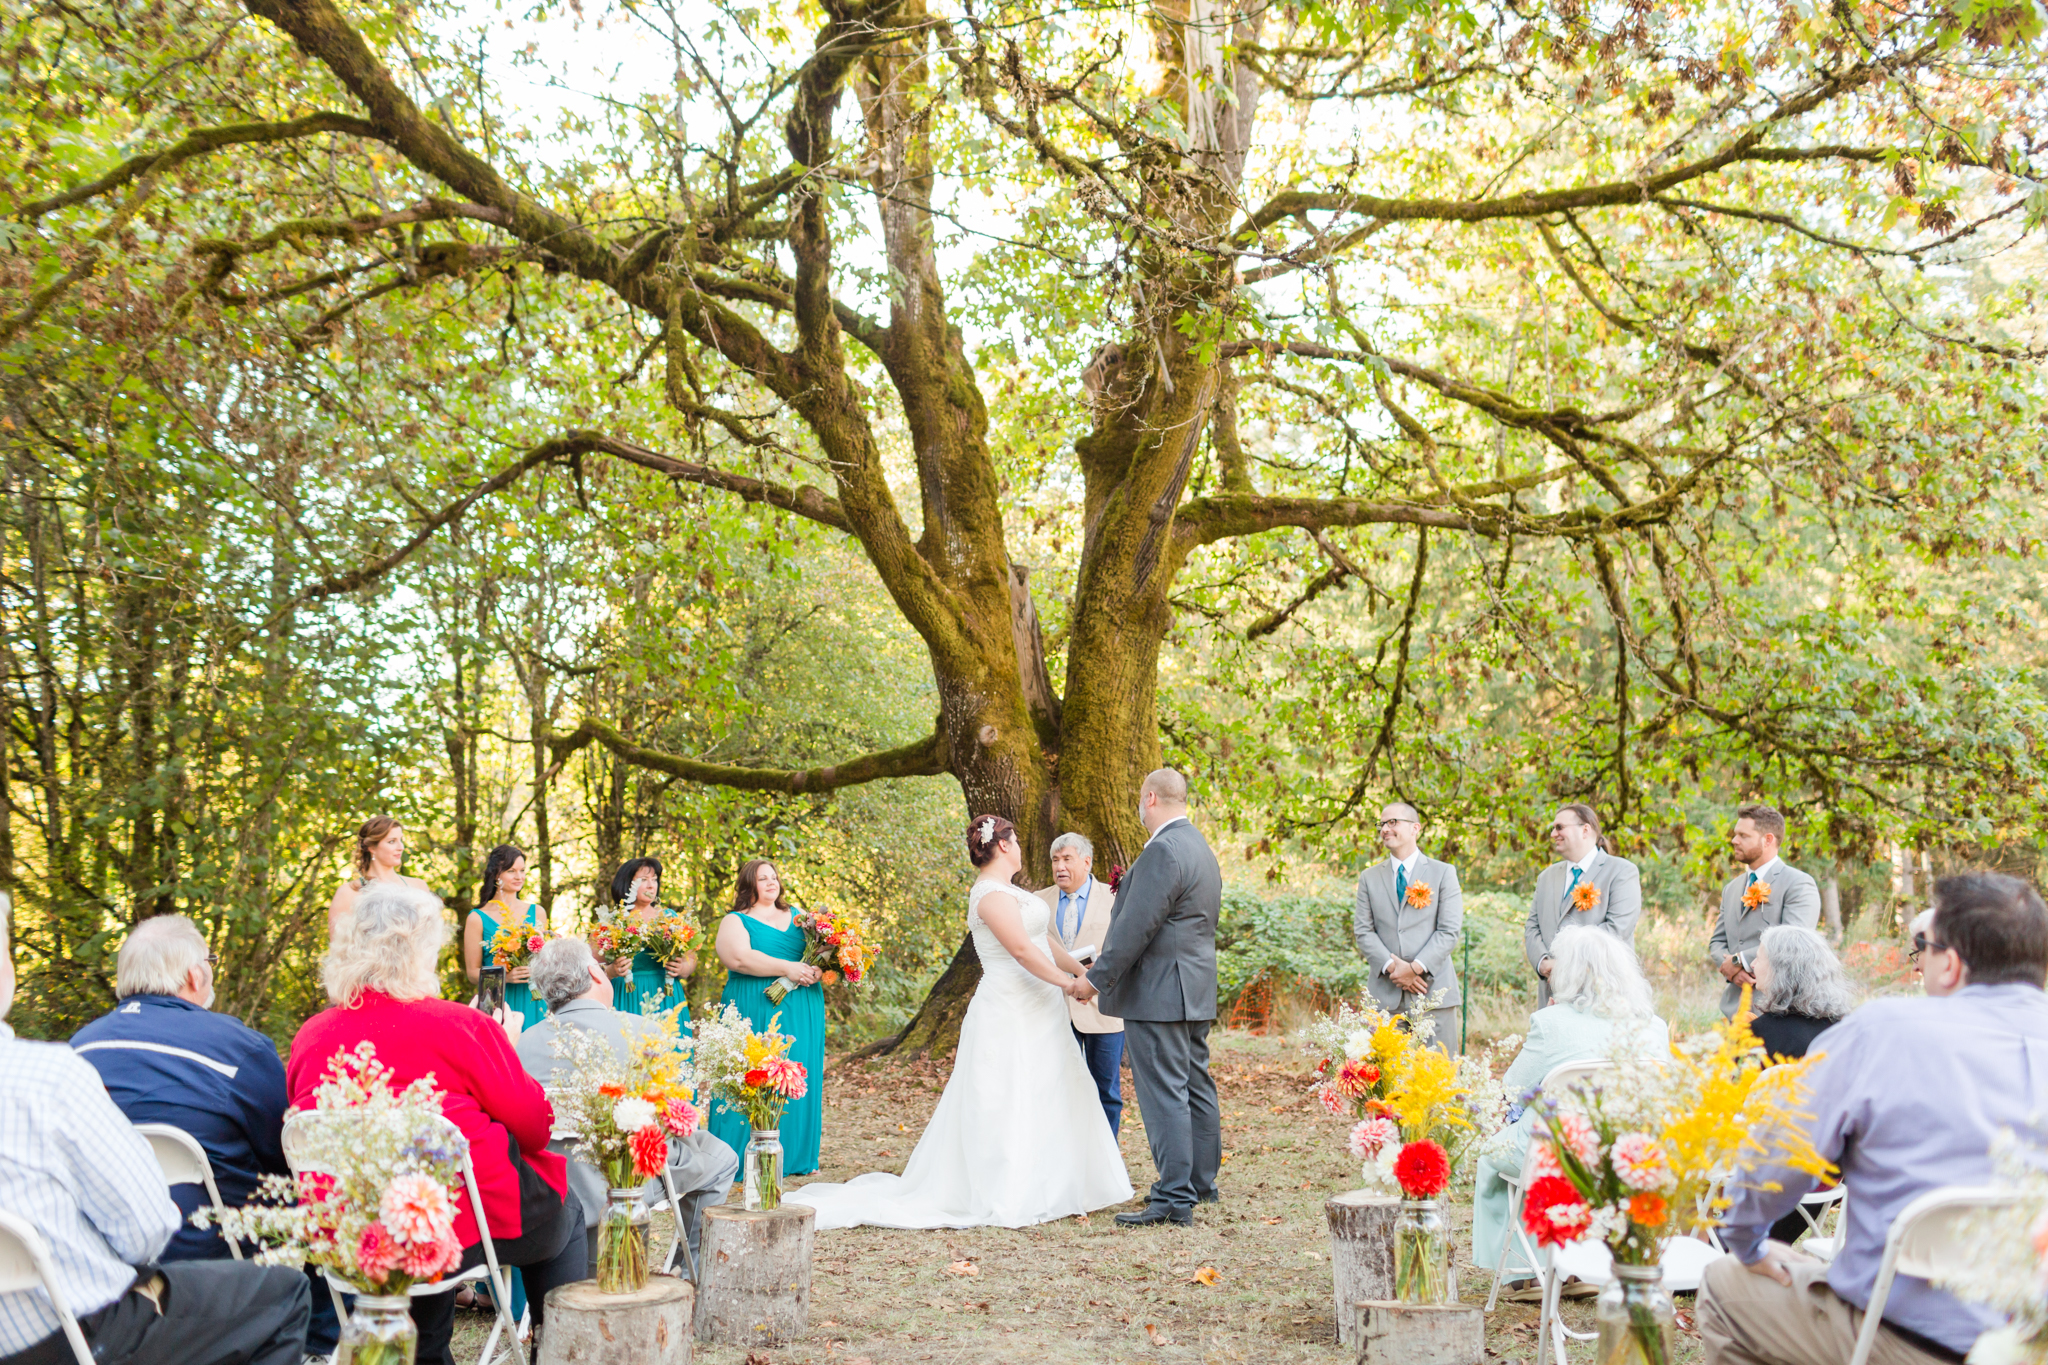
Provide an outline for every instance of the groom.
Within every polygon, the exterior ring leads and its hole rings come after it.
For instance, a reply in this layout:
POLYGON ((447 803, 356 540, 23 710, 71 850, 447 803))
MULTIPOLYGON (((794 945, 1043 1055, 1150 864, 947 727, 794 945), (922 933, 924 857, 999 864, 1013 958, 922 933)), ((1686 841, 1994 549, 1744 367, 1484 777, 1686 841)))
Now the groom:
POLYGON ((1215 1183, 1222 1155, 1217 1091, 1208 1069, 1208 1033, 1217 1013, 1216 940, 1222 893, 1219 863, 1203 837, 1187 819, 1187 781, 1179 772, 1163 768, 1147 775, 1140 792, 1140 815, 1150 837, 1140 857, 1122 878, 1105 943, 1076 998, 1086 999, 1099 989, 1102 1012, 1122 1018, 1138 1101, 1157 1174, 1146 1209, 1116 1215, 1121 1225, 1192 1224, 1194 1203, 1218 1201, 1215 1183))

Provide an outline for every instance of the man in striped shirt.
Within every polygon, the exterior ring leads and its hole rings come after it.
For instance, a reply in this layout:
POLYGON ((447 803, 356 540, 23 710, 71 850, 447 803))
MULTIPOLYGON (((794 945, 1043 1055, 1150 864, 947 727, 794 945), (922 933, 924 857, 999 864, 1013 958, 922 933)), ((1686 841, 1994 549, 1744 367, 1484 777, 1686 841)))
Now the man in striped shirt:
MULTIPOLYGON (((66 1045, 21 1041, 0 1021, 0 1209, 27 1222, 48 1245, 56 1284, 98 1360, 111 1365, 300 1365, 311 1298, 307 1279, 299 1270, 232 1261, 194 1261, 155 1266, 181 1220, 150 1147, 117 1109, 93 1068, 66 1045)), ((69 1365, 74 1357, 48 1293, 39 1287, 0 1293, 0 1365, 69 1365)), ((16 977, 0 936, 0 1018, 12 1003, 16 977)))

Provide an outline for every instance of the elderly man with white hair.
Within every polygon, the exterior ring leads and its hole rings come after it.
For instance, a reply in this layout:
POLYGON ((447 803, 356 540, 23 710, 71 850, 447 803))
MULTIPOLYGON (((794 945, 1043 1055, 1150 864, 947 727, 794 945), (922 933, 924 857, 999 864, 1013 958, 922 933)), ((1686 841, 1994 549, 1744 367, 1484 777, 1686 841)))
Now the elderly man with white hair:
MULTIPOLYGON (((612 979, 584 940, 566 936, 546 942, 529 964, 531 989, 548 1004, 548 1016, 522 1032, 515 1047, 525 1071, 547 1087, 570 1065, 555 1052, 554 1044, 562 1029, 584 1029, 604 1036, 621 1059, 628 1058, 633 1037, 658 1031, 656 1021, 614 1009, 612 979)), ((680 1221, 686 1231, 694 1263, 699 1244, 702 1208, 723 1202, 738 1170, 738 1158, 728 1145, 701 1128, 687 1138, 670 1140, 670 1177, 682 1205, 680 1221)), ((596 1167, 575 1157, 567 1139, 554 1139, 549 1149, 570 1158, 569 1181, 584 1206, 589 1259, 595 1261, 598 1224, 607 1199, 607 1181, 596 1167)), ((649 1180, 642 1195, 651 1204, 664 1196, 659 1180, 649 1180)))
MULTIPOLYGON (((1115 900, 1114 890, 1092 876, 1093 845, 1083 834, 1068 832, 1057 837, 1050 846, 1055 885, 1035 893, 1052 908, 1051 929, 1063 947, 1086 964, 1091 963, 1107 937, 1115 900)), ((1068 998, 1071 1023, 1113 1135, 1119 1133, 1122 1108, 1121 1069, 1125 1042, 1123 1020, 1103 1014, 1095 1002, 1068 998)))
MULTIPOLYGON (((307 1278, 299 1270, 219 1259, 156 1264, 182 1220, 148 1144, 117 1109, 91 1066, 64 1044, 22 1041, 0 1022, 0 1207, 28 1222, 49 1246, 55 1281, 95 1360, 156 1365, 300 1365, 312 1296, 307 1278)), ((71 1365, 75 1357, 47 1291, 37 1287, 0 1293, 0 1365, 71 1365)), ((12 1003, 15 980, 0 920, 0 1018, 12 1003)))
MULTIPOLYGON (((231 1017, 211 1012, 215 994, 211 951, 200 931, 182 914, 147 918, 130 931, 116 958, 116 1008, 74 1034, 70 1045, 98 1072, 110 1096, 132 1124, 168 1123, 192 1135, 206 1152, 224 1203, 232 1207, 247 1202, 262 1176, 289 1174, 279 1140, 288 1097, 284 1066, 271 1040, 231 1017)), ((218 1231, 184 1223, 162 1255, 165 1260, 219 1258, 230 1254, 218 1231)), ((186 1184, 172 1187, 172 1195, 186 1219, 208 1199, 202 1186, 186 1184)))

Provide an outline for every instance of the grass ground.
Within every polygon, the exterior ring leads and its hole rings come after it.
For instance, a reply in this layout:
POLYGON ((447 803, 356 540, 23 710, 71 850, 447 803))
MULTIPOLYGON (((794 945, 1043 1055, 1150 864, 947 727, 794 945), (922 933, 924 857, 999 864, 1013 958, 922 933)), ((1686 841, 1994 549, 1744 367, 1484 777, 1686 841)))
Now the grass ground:
MULTIPOLYGON (((1224 1112, 1223 1204, 1200 1209, 1193 1229, 1118 1229, 1109 1211, 1036 1228, 919 1232, 862 1228, 818 1236, 809 1336, 785 1348, 751 1353, 753 1365, 892 1365, 898 1362, 1029 1362, 1033 1365, 1106 1362, 1331 1362, 1350 1358, 1338 1348, 1323 1202, 1357 1184, 1357 1171, 1341 1146, 1339 1125, 1308 1100, 1309 1063, 1299 1046, 1279 1038, 1227 1032, 1216 1035, 1213 1062, 1224 1112)), ((842 1180, 868 1170, 901 1170, 945 1083, 946 1063, 879 1060, 827 1067, 823 1180, 842 1180)), ((1488 1321, 1491 1360, 1534 1361, 1536 1306, 1503 1303, 1488 1321)), ((1127 1078, 1123 1148, 1134 1188, 1149 1186, 1153 1172, 1127 1078)), ((475 1360, 485 1319, 468 1317, 457 1340, 457 1360, 475 1360)), ((745 1350, 700 1347, 695 1358, 711 1365, 751 1365, 745 1350)), ((1483 1304, 1489 1283, 1485 1273, 1461 1267, 1463 1298, 1483 1304)), ((1469 1196, 1453 1205, 1461 1247, 1468 1249, 1469 1196)), ((1677 1365, 1696 1365, 1700 1354, 1696 1336, 1683 1336, 1677 1365)), ((1567 1321, 1584 1328, 1590 1320, 1590 1300, 1567 1304, 1567 1321)), ((1574 1345, 1574 1360, 1591 1361, 1589 1343, 1574 1345)))

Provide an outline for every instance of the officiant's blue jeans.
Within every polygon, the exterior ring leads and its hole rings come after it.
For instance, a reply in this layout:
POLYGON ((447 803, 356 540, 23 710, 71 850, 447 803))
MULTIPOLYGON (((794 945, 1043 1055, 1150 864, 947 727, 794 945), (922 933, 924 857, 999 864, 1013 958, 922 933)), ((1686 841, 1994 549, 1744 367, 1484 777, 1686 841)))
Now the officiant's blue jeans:
POLYGON ((1221 1157, 1220 1120, 1216 1088, 1208 1068, 1208 1035, 1213 1021, 1145 1021, 1126 1018, 1124 1035, 1131 1062, 1137 1098, 1158 1177, 1150 1191, 1150 1203, 1191 1210, 1197 1201, 1213 1194, 1221 1157))
POLYGON ((1075 1029, 1074 1033, 1085 1063, 1097 1087, 1099 1099, 1113 1135, 1120 1135, 1120 1120, 1123 1106, 1120 1075, 1125 1043, 1123 1032, 1088 1033, 1075 1029))

